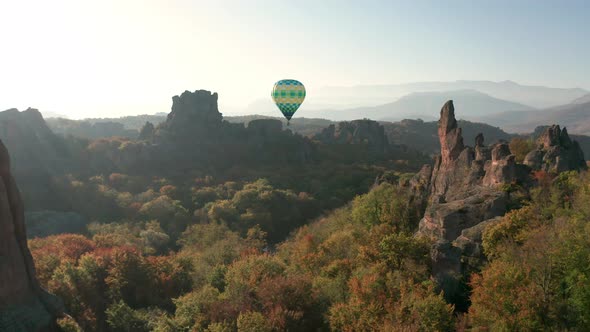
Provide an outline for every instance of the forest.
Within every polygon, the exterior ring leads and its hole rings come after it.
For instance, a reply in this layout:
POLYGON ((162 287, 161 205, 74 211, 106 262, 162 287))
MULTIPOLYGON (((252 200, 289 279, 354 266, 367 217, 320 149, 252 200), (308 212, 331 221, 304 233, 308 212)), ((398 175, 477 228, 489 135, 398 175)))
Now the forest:
POLYGON ((63 301, 64 311, 57 322, 63 331, 483 331, 584 330, 590 322, 589 223, 590 180, 579 144, 568 137, 567 130, 553 126, 534 136, 513 136, 509 142, 500 140, 486 147, 482 133, 475 137, 475 148, 464 145, 452 101, 444 105, 438 125, 440 157, 432 157, 389 138, 387 129, 376 121, 362 120, 332 124, 307 137, 284 129, 277 119, 252 119, 247 125, 226 122, 217 110, 216 95, 206 91, 186 92, 176 98, 166 122, 156 125, 146 122, 138 138, 114 137, 91 139, 53 133, 36 110, 8 113, 21 130, 7 132, 5 140, 14 162, 12 167, 24 199, 28 242, 40 286, 63 301), (30 165, 33 151, 39 163, 30 165))
MULTIPOLYGON (((187 211, 174 198, 174 187, 163 185, 156 198, 141 207, 142 222, 123 219, 105 223, 90 223, 85 234, 63 234, 31 239, 29 243, 42 285, 63 299, 73 319, 86 331, 302 331, 315 330, 366 331, 381 330, 444 331, 478 329, 531 331, 546 328, 553 330, 584 330, 590 319, 590 271, 587 266, 590 255, 590 211, 586 203, 590 197, 590 180, 586 173, 568 172, 556 175, 540 172, 535 175, 539 182, 530 199, 506 214, 501 221, 483 232, 483 246, 488 262, 469 279, 468 309, 460 312, 444 296, 431 276, 429 239, 414 236, 419 218, 418 208, 410 204, 408 189, 401 183, 384 182, 342 206, 306 225, 296 228, 314 203, 312 198, 271 187, 267 181, 261 180, 238 187, 234 182, 195 191, 193 198, 201 222, 190 224, 187 211), (295 230, 285 241, 276 242, 286 231, 281 229, 295 230), (275 221, 275 228, 266 226, 265 221, 275 221)), ((67 328, 72 323, 65 320, 60 323, 67 328)))
POLYGON ((589 1, 511 0, 477 1, 149 0, 0 0, 0 332, 538 332, 590 332, 590 84, 589 1))

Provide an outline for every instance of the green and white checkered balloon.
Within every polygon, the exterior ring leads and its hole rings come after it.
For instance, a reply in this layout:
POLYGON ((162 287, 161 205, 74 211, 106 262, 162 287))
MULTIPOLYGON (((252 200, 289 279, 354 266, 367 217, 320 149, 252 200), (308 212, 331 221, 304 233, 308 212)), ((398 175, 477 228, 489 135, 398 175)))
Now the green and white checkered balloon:
POLYGON ((304 85, 299 81, 291 79, 284 79, 275 83, 271 94, 273 100, 286 119, 289 121, 305 99, 306 93, 304 85))

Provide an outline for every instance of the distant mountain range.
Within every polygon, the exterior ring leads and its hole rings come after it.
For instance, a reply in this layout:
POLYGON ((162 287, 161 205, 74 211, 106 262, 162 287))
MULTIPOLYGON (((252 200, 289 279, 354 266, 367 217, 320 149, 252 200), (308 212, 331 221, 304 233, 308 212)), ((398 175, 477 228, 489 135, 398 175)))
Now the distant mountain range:
POLYGON ((339 100, 341 105, 350 104, 354 107, 363 106, 374 106, 391 102, 405 95, 416 92, 434 92, 468 90, 476 90, 492 97, 526 105, 536 108, 545 108, 570 103, 574 100, 588 94, 589 91, 578 88, 555 88, 540 86, 533 86, 523 85, 510 81, 495 82, 489 81, 480 81, 462 80, 451 82, 421 82, 391 85, 364 85, 348 87, 327 87, 317 90, 313 99, 314 103, 329 103, 339 100))
MULTIPOLYGON (((297 113, 298 117, 323 118, 334 120, 349 120, 363 118, 398 120, 410 118, 436 119, 436 112, 446 100, 452 99, 470 112, 462 117, 469 119, 502 112, 543 109, 571 103, 575 101, 583 102, 590 97, 589 91, 578 88, 557 88, 523 85, 510 81, 497 82, 487 81, 457 81, 453 82, 422 82, 392 85, 363 85, 348 87, 326 87, 309 91, 305 102, 297 113)), ((226 115, 242 115, 257 114, 275 116, 279 113, 269 97, 255 101, 241 109, 228 109, 226 115)))
POLYGON ((465 119, 471 119, 508 110, 533 110, 532 107, 522 104, 495 98, 475 90, 459 90, 455 91, 433 92, 418 92, 407 95, 400 98, 394 102, 372 107, 363 107, 332 111, 330 118, 341 120, 348 120, 355 119, 360 117, 381 120, 396 121, 406 119, 413 119, 420 118, 424 120, 435 120, 437 115, 437 110, 448 100, 452 99, 459 108, 465 111, 463 113, 465 119))
POLYGON ((479 120, 486 123, 500 127, 507 131, 516 133, 531 132, 537 126, 549 124, 558 124, 563 127, 566 127, 570 133, 585 135, 590 135, 590 100, 584 102, 585 99, 590 99, 590 95, 576 100, 572 103, 565 105, 545 109, 537 111, 516 111, 504 112, 480 118, 479 120))

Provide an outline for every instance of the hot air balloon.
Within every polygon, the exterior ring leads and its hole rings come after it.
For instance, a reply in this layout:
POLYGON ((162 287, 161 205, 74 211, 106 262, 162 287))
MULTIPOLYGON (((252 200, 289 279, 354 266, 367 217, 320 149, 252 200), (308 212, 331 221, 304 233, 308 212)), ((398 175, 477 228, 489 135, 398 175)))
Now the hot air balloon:
POLYGON ((290 120, 305 99, 306 93, 304 85, 299 81, 291 79, 286 79, 278 81, 274 84, 271 96, 274 102, 287 120, 289 125, 290 120))

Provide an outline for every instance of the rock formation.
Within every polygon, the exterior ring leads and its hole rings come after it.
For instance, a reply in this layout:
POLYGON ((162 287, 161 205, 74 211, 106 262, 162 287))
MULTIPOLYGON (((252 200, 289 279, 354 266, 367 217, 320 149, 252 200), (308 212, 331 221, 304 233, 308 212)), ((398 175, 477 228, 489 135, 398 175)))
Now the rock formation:
POLYGON ((55 189, 55 184, 51 179, 52 175, 74 172, 79 165, 77 161, 73 160, 65 139, 53 133, 46 124, 41 114, 38 110, 30 108, 21 112, 15 109, 0 112, 0 135, 6 147, 11 153, 11 158, 13 166, 13 175, 18 182, 20 188, 23 192, 23 198, 30 209, 44 209, 50 206, 55 206, 63 203, 55 189))
POLYGON ((55 318, 63 313, 63 306, 57 298, 45 292, 40 286, 37 280, 33 260, 27 245, 24 216, 24 209, 20 194, 10 170, 10 164, 8 152, 2 142, 0 142, 0 331, 52 331, 55 327, 55 318))
POLYGON ((252 164, 288 164, 305 162, 312 159, 312 145, 310 140, 282 128, 282 124, 279 120, 267 119, 252 120, 246 128, 243 123, 232 123, 225 121, 218 109, 218 94, 204 90, 198 90, 193 92, 185 91, 179 97, 174 95, 172 109, 168 116, 166 121, 156 127, 152 140, 146 140, 146 149, 151 156, 151 163, 156 164, 158 169, 171 169, 178 168, 195 169, 195 166, 212 168, 229 167, 239 163, 243 165, 252 164))
POLYGON ((4 143, 11 152, 17 173, 26 175, 32 172, 36 172, 41 169, 50 173, 54 173, 55 169, 61 169, 64 165, 63 158, 68 156, 66 144, 63 139, 54 134, 45 122, 40 112, 36 109, 30 108, 20 113, 17 109, 12 109, 0 112, 0 137, 2 137, 4 143))
POLYGON ((222 115, 218 110, 218 95, 205 90, 198 90, 193 92, 187 91, 183 92, 180 96, 174 96, 171 111, 168 115, 166 121, 158 126, 157 133, 162 137, 172 136, 175 137, 212 137, 219 133, 219 129, 222 125, 222 115))
POLYGON ((348 122, 340 122, 337 128, 333 124, 326 128, 314 136, 314 139, 327 144, 364 144, 376 151, 384 151, 389 145, 388 140, 384 132, 384 127, 377 122, 370 120, 355 120, 348 122))
POLYGON ((438 131, 441 148, 441 154, 435 158, 434 167, 425 166, 410 182, 410 187, 414 195, 425 201, 426 209, 419 226, 418 234, 432 238, 435 244, 432 252, 434 276, 442 283, 447 297, 453 297, 459 280, 484 260, 481 248, 481 238, 483 230, 487 225, 497 222, 507 211, 512 198, 507 186, 526 188, 530 185, 530 173, 537 165, 530 161, 539 157, 549 168, 558 171, 583 169, 583 155, 576 142, 571 141, 565 130, 560 131, 558 126, 551 127, 539 139, 540 149, 529 153, 527 165, 517 164, 507 142, 501 141, 491 146, 485 146, 483 134, 476 135, 474 148, 464 145, 461 128, 456 123, 453 101, 448 101, 441 110, 438 131))
POLYGON ((524 163, 535 170, 542 170, 548 172, 560 172, 570 170, 578 170, 587 168, 583 152, 577 141, 572 141, 569 136, 566 128, 560 129, 560 125, 552 125, 544 130, 542 134, 538 137, 537 142, 538 147, 526 155, 524 163))

